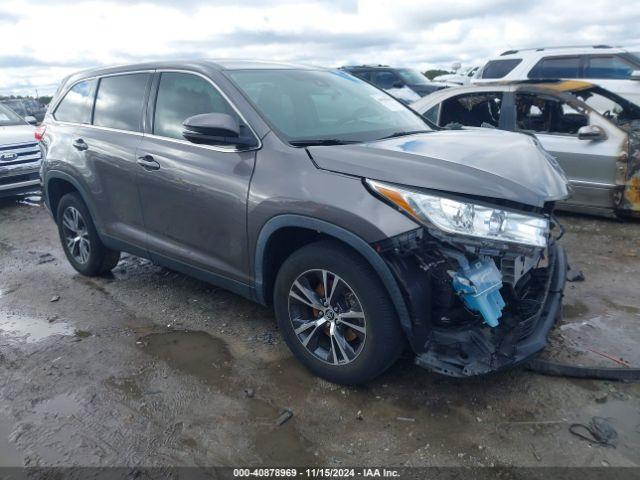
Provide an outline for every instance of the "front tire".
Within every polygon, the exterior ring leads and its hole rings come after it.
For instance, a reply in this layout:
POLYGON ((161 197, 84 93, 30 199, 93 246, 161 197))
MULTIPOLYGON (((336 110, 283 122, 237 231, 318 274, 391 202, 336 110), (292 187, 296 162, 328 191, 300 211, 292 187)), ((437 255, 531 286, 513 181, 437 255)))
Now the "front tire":
POLYGON ((120 252, 106 248, 100 239, 89 211, 79 194, 73 192, 64 195, 58 204, 56 216, 59 234, 63 249, 68 260, 79 273, 86 276, 95 276, 103 274, 114 268, 120 259, 120 252))
POLYGON ((404 339, 394 307, 385 288, 372 268, 361 256, 336 242, 322 241, 308 245, 293 253, 283 264, 278 274, 274 290, 274 305, 279 327, 286 343, 297 358, 313 373, 334 383, 347 384, 357 384, 366 383, 382 373, 396 361, 404 348, 404 339))

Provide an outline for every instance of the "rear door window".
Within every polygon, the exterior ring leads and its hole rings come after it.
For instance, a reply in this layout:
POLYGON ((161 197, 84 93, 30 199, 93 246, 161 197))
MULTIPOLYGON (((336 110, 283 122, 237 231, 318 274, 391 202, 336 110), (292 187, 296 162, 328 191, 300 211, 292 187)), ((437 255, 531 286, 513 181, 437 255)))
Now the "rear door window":
POLYGON ((141 122, 147 85, 150 78, 150 73, 137 73, 105 77, 100 80, 95 105, 93 125, 136 132, 142 132, 141 122))
POLYGON ((182 133, 184 129, 183 122, 188 118, 195 115, 207 113, 222 113, 230 115, 239 120, 237 114, 213 85, 202 77, 193 74, 183 73, 165 72, 161 74, 155 107, 153 133, 157 135, 179 139, 184 139, 182 133))
POLYGON ((59 121, 65 122, 87 124, 91 123, 91 112, 93 105, 94 94, 97 81, 93 79, 91 80, 83 81, 76 84, 70 89, 56 109, 54 114, 54 118, 59 121))
POLYGON ((447 99, 441 105, 439 126, 445 126, 453 124, 458 124, 464 126, 498 128, 502 104, 502 92, 489 92, 487 93, 479 93, 460 95, 447 99))
POLYGON ((580 56, 566 56, 562 57, 548 57, 541 60, 532 68, 528 75, 529 78, 542 79, 575 78, 580 78, 580 56))
POLYGON ((492 60, 487 63, 483 68, 481 73, 480 78, 487 79, 499 79, 504 77, 512 71, 515 67, 521 63, 522 59, 503 59, 501 60, 492 60))
POLYGON ((608 55, 604 56, 586 56, 586 63, 585 78, 602 79, 628 79, 635 68, 630 62, 620 57, 612 55, 608 55))

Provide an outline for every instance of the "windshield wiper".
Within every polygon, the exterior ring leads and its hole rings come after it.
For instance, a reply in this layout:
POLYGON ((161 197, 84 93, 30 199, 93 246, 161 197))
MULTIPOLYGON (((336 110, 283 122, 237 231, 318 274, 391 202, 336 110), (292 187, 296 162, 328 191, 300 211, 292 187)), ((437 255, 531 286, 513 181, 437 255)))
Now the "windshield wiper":
POLYGON ((423 133, 427 133, 433 131, 431 130, 414 130, 412 131, 404 131, 396 132, 387 136, 383 137, 378 140, 400 137, 414 134, 423 133))
POLYGON ((352 140, 326 139, 302 139, 302 140, 289 141, 290 145, 298 147, 317 146, 345 145, 347 144, 360 143, 352 140))

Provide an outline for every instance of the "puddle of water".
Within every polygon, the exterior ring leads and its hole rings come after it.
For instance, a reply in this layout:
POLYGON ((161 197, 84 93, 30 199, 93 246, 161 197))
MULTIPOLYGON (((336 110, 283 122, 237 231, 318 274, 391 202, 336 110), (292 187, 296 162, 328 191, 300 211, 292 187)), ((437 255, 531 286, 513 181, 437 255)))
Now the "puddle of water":
POLYGON ((640 314, 640 308, 634 306, 619 304, 614 302, 609 299, 603 299, 603 303, 608 307, 615 310, 621 311, 628 314, 635 315, 640 314))
POLYGON ((140 338, 144 350, 148 353, 163 360, 176 369, 204 380, 208 384, 217 386, 226 391, 228 384, 228 377, 231 370, 231 356, 225 342, 201 331, 170 331, 162 333, 153 333, 140 338))
POLYGON ((577 318, 581 317, 586 314, 589 310, 587 306, 583 302, 577 301, 573 304, 563 304, 562 308, 563 318, 577 318))
POLYGON ((23 340, 29 343, 37 342, 54 335, 73 335, 73 328, 66 323, 57 321, 51 322, 44 318, 31 317, 22 315, 8 315, 0 313, 0 333, 8 337, 23 340))
POLYGON ((56 396, 37 404, 34 408, 36 413, 47 415, 58 415, 66 417, 70 416, 79 410, 81 406, 78 400, 73 395, 65 393, 56 396))
MULTIPOLYGON (((202 331, 171 331, 162 333, 154 333, 138 338, 144 351, 163 360, 178 371, 195 376, 222 393, 229 395, 239 394, 244 386, 242 378, 232 375, 233 358, 225 342, 202 331)), ((280 414, 282 408, 273 405, 265 399, 239 397, 236 401, 246 409, 248 420, 256 454, 264 461, 274 465, 304 464, 309 465, 318 464, 322 460, 314 455, 311 443, 299 432, 295 415, 283 425, 276 425, 276 420, 280 414)))
POLYGON ((7 417, 0 415, 0 467, 21 467, 24 465, 22 456, 20 454, 14 444, 9 441, 9 436, 11 435, 13 424, 7 417))

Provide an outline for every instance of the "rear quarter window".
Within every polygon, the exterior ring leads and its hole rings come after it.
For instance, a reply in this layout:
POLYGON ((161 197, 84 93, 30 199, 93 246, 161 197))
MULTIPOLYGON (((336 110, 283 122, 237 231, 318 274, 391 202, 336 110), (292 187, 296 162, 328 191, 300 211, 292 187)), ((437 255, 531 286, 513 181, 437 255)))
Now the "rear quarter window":
POLYGON ((145 73, 138 73, 105 77, 100 80, 96 97, 93 125, 137 132, 141 131, 141 124, 146 88, 151 74, 145 73))
POLYGON ((91 112, 93 104, 93 100, 97 81, 93 79, 80 82, 74 85, 67 93, 56 109, 53 116, 56 120, 64 122, 87 124, 91 122, 91 112))
POLYGON ((566 56, 562 57, 549 57, 541 59, 531 70, 528 75, 529 78, 542 79, 573 78, 580 78, 580 56, 566 56))
POLYGON ((522 62, 522 59, 504 59, 500 60, 492 60, 487 63, 482 70, 480 78, 487 79, 499 79, 504 77, 508 74, 518 65, 522 62))
POLYGON ((633 71, 636 69, 632 63, 620 57, 611 55, 605 55, 601 56, 588 56, 587 58, 584 78, 603 79, 628 79, 633 71))

